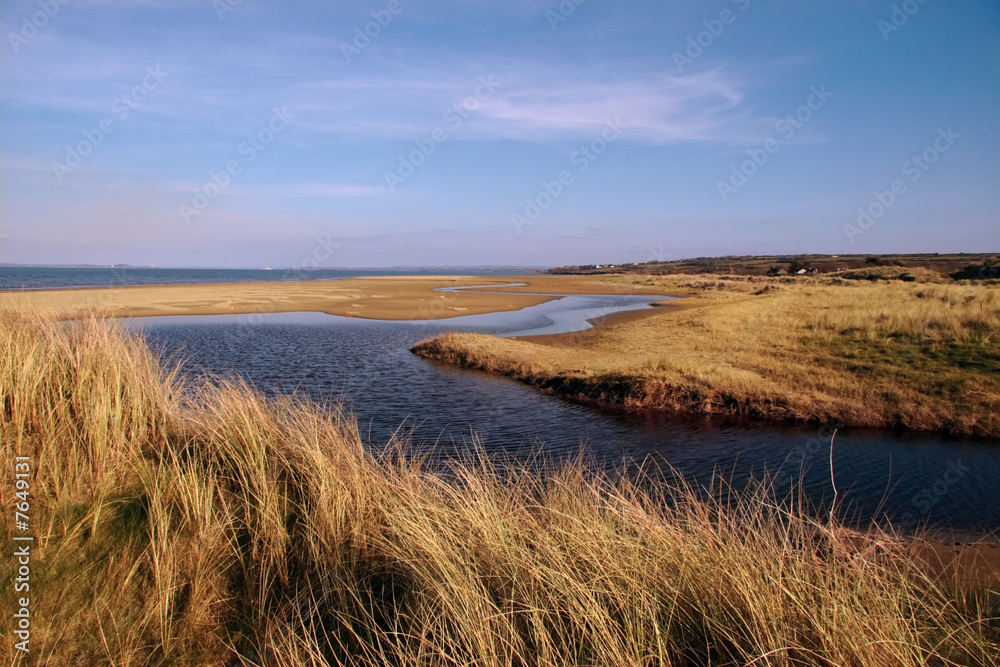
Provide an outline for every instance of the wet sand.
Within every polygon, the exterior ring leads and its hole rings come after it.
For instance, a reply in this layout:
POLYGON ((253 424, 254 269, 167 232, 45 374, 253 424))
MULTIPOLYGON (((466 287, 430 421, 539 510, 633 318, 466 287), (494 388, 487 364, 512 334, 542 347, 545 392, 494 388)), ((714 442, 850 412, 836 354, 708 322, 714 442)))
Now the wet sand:
POLYGON ((517 310, 550 300, 555 297, 527 294, 533 292, 564 294, 645 294, 663 291, 641 286, 619 286, 592 276, 526 276, 388 276, 322 281, 255 283, 226 283, 83 288, 0 292, 0 307, 27 307, 59 319, 74 319, 90 314, 109 317, 144 317, 164 315, 204 315, 306 311, 382 320, 427 320, 517 310), (459 292, 436 292, 437 288, 498 285, 511 282, 526 283, 522 286, 486 288, 459 292))
POLYGON ((1000 542, 996 535, 992 534, 972 540, 944 541, 932 539, 917 539, 912 542, 914 552, 926 565, 928 571, 940 577, 943 583, 950 583, 964 588, 1000 590, 1000 542))

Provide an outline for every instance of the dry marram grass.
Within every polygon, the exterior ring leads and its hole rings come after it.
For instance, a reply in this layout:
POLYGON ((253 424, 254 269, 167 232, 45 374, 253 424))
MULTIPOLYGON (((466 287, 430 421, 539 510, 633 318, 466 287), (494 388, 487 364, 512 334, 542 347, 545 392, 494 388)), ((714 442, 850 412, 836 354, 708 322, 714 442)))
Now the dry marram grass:
MULTIPOLYGON (((996 601, 929 578, 902 544, 871 534, 863 542, 890 546, 846 552, 834 529, 754 495, 723 508, 678 487, 660 497, 627 480, 613 481, 572 465, 545 476, 478 463, 437 472, 399 455, 377 457, 364 449, 352 419, 294 399, 268 400, 238 384, 217 382, 195 389, 161 366, 140 341, 95 321, 58 324, 10 312, 0 317, 0 402, 4 499, 11 498, 14 455, 32 459, 31 512, 37 540, 31 563, 32 654, 22 664, 63 665, 853 665, 994 664, 1000 648, 996 601)), ((14 558, 1 559, 3 609, 13 609, 14 558)), ((11 651, 12 617, 2 615, 3 652, 11 651)), ((10 553, 13 528, 4 512, 5 553, 10 553)))

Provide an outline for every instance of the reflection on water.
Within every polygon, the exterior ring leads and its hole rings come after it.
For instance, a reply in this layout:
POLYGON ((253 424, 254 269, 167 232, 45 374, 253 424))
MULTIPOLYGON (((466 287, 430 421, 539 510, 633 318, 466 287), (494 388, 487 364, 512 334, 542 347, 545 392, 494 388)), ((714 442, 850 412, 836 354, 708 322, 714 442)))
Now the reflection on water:
MULTIPOLYGON (((300 391, 320 403, 342 401, 356 414, 362 432, 376 448, 396 433, 408 433, 414 448, 445 453, 464 451, 474 439, 490 452, 522 453, 543 451, 548 458, 574 457, 582 448, 595 460, 611 465, 648 459, 668 465, 696 484, 708 484, 717 472, 738 487, 766 471, 785 488, 799 482, 815 502, 830 498, 830 434, 809 426, 782 427, 717 418, 624 414, 600 410, 541 393, 513 381, 434 363, 412 355, 407 348, 422 338, 453 329, 505 334, 582 329, 587 321, 619 307, 643 307, 655 297, 576 296, 517 311, 428 322, 378 322, 307 313, 277 315, 162 318, 138 320, 155 349, 182 356, 189 371, 241 377, 266 393, 300 391)), ((886 512, 899 524, 926 523, 963 530, 1000 530, 1000 447, 997 443, 930 435, 841 430, 834 441, 833 462, 841 505, 860 521, 886 512)))

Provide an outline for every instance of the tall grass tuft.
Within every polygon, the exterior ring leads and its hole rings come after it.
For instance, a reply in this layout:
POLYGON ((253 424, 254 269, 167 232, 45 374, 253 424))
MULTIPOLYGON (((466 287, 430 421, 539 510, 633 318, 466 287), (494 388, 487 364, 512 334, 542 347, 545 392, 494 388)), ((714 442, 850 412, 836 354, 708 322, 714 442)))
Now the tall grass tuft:
MULTIPOLYGON (((352 418, 294 398, 268 400, 238 382, 217 381, 189 387, 176 369, 164 368, 139 339, 101 322, 54 324, 21 312, 0 316, 0 391, 4 509, 11 506, 14 455, 32 457, 32 519, 37 541, 31 572, 32 653, 24 658, 4 641, 5 662, 45 665, 840 665, 993 665, 1000 649, 996 599, 931 578, 902 542, 874 531, 845 546, 842 529, 752 492, 722 506, 679 486, 652 490, 627 478, 612 479, 574 463, 541 475, 479 460, 440 471, 395 450, 377 456, 364 448, 352 418)), ((14 564, 0 559, 3 609, 12 609, 14 564)), ((11 614, 3 614, 0 626, 6 641, 13 629, 11 614)), ((10 553, 12 526, 5 510, 5 553, 10 553)))

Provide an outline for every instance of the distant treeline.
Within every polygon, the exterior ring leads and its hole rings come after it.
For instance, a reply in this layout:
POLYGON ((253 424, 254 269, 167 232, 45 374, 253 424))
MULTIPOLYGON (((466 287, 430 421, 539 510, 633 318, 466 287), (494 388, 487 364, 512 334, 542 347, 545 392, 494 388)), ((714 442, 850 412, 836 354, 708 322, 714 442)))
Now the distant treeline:
POLYGON ((994 253, 973 253, 943 254, 931 253, 927 254, 836 255, 805 254, 703 257, 671 261, 652 261, 643 263, 603 264, 555 267, 546 272, 553 274, 592 274, 635 273, 657 275, 686 274, 758 275, 787 275, 801 273, 827 273, 876 267, 922 268, 935 271, 955 279, 1000 279, 1000 261, 994 253))

